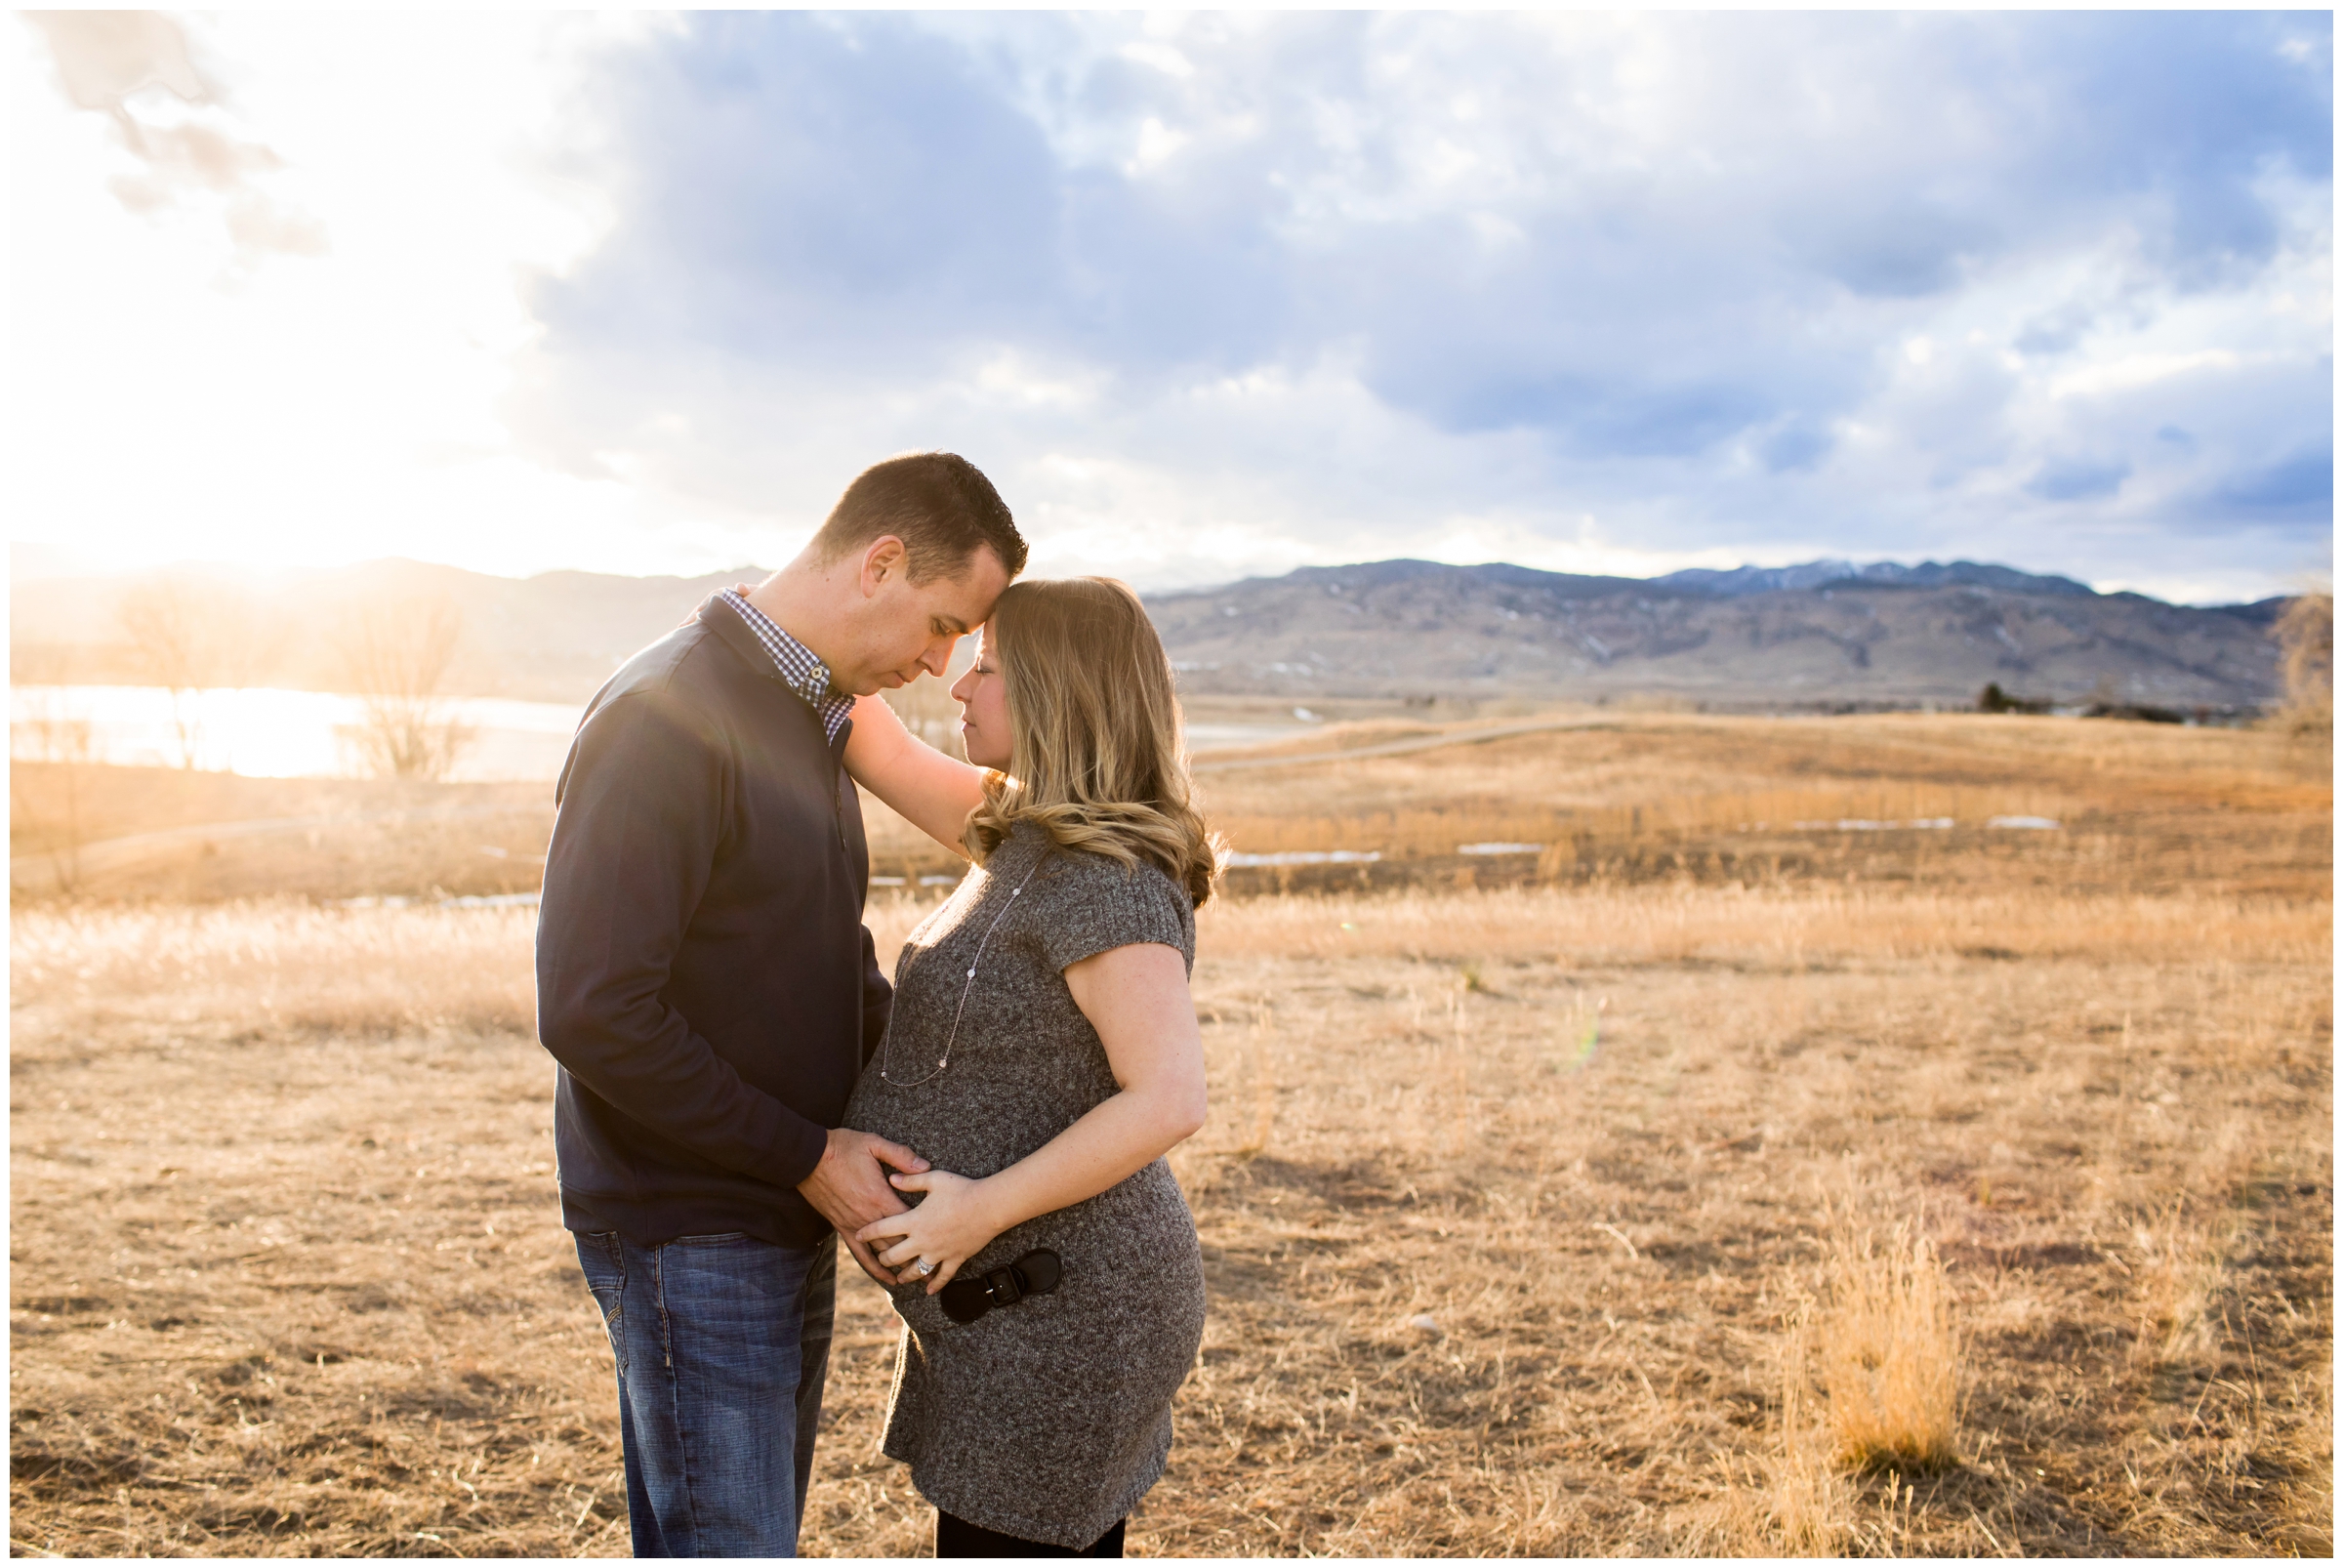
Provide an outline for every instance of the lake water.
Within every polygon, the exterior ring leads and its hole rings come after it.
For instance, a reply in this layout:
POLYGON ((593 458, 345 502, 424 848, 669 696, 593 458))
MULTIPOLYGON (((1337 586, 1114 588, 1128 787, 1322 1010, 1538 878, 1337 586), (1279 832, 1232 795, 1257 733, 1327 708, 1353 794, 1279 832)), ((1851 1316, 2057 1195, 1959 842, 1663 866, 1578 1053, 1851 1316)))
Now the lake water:
MULTIPOLYGON (((364 771, 344 733, 362 720, 361 702, 354 696, 269 688, 221 688, 188 694, 184 711, 192 719, 197 767, 263 777, 342 776, 364 771)), ((86 734, 86 760, 115 764, 179 766, 181 759, 171 693, 162 688, 116 686, 16 686, 11 688, 11 757, 18 760, 58 760, 79 752, 86 734)), ((550 780, 557 775, 584 705, 465 698, 446 700, 442 714, 473 731, 449 777, 463 780, 550 780)))
MULTIPOLYGON (((257 777, 346 776, 364 771, 343 732, 362 720, 361 700, 353 696, 274 688, 219 688, 191 693, 185 710, 192 718, 197 767, 257 777)), ((11 687, 11 757, 21 761, 57 760, 71 755, 86 732, 88 761, 124 765, 178 766, 181 759, 170 691, 155 687, 21 685, 11 687)), ((460 780, 550 780, 557 776, 584 705, 465 698, 446 701, 443 714, 472 729, 473 738, 449 777, 460 780)), ((1276 724, 1198 724, 1188 728, 1189 744, 1198 751, 1257 744, 1300 733, 1304 726, 1276 724)))
POLYGON ((1197 753, 1225 749, 1235 749, 1276 742, 1307 733, 1306 726, 1295 724, 1193 723, 1185 726, 1184 734, 1189 750, 1197 753))

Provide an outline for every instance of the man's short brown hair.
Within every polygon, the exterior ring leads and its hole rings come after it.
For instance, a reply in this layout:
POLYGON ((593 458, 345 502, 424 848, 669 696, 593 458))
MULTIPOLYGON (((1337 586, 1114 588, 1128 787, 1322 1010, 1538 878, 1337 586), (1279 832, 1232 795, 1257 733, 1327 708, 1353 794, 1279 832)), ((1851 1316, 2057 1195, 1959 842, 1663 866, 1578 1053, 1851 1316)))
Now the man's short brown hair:
POLYGON ((888 534, 901 540, 906 550, 908 578, 915 584, 963 575, 978 548, 990 548, 1012 579, 1026 564, 1027 549, 1008 509, 985 475, 965 458, 949 452, 921 452, 889 458, 865 469, 845 489, 813 540, 821 560, 833 561, 888 534))

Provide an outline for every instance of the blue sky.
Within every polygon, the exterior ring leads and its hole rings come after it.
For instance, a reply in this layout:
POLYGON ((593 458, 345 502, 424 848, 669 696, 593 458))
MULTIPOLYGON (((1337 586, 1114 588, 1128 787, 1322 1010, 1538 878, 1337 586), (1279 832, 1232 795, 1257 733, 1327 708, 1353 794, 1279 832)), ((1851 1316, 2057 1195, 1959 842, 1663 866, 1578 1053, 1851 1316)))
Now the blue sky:
MULTIPOLYGON (((1035 541, 1038 571, 1107 571, 1158 586, 1399 554, 1630 573, 1815 557, 1986 558, 2194 600, 2259 597, 2327 565, 2332 538, 2331 19, 2320 13, 1103 16, 722 13, 499 36, 506 71, 434 85, 432 49, 413 47, 413 100, 486 117, 473 157, 549 217, 531 233, 473 245, 497 314, 455 470, 494 471, 500 505, 443 499, 466 523, 417 548, 472 565, 686 570, 785 555, 862 462, 910 446, 959 449, 991 472, 1035 541)), ((331 23, 293 37, 185 20, 196 62, 224 83, 214 105, 277 154, 289 195, 336 243, 249 260, 236 309, 359 246, 334 196, 330 91, 300 105, 269 84, 337 49, 331 23)), ((93 148, 112 134, 97 115, 59 109, 93 148)), ((458 45, 460 19, 408 23, 458 45)))

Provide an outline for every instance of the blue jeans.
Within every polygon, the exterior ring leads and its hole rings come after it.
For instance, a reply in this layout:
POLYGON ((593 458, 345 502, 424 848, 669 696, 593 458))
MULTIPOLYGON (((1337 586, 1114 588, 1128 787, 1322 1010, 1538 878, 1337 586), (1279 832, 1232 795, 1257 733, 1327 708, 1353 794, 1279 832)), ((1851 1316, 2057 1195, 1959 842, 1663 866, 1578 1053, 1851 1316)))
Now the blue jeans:
POLYGON ((794 1557, 803 1510, 832 1335, 837 1259, 835 1236, 808 1248, 788 1248, 737 1234, 685 1237, 655 1247, 638 1247, 605 1233, 577 1235, 580 1263, 605 1323, 616 1362, 630 1523, 637 1557, 794 1557))

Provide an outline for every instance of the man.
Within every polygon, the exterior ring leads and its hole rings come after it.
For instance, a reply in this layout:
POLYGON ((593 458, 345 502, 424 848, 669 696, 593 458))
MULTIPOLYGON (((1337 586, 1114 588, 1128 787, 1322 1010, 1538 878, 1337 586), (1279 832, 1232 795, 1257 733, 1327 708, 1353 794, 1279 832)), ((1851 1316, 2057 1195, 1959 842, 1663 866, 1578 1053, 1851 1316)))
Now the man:
POLYGON ((983 475, 958 455, 927 452, 884 461, 856 477, 802 554, 757 588, 713 595, 684 625, 630 660, 589 705, 559 783, 537 943, 540 1040, 559 1062, 555 1126, 562 1209, 616 1356, 631 1530, 637 1555, 794 1556, 826 1372, 835 1286, 835 1236, 905 1209, 883 1169, 925 1170, 915 1152, 837 1125, 856 1078, 884 1032, 891 995, 861 919, 869 867, 857 797, 842 766, 852 698, 943 671, 957 639, 981 623, 1027 555, 1010 514, 983 475))

